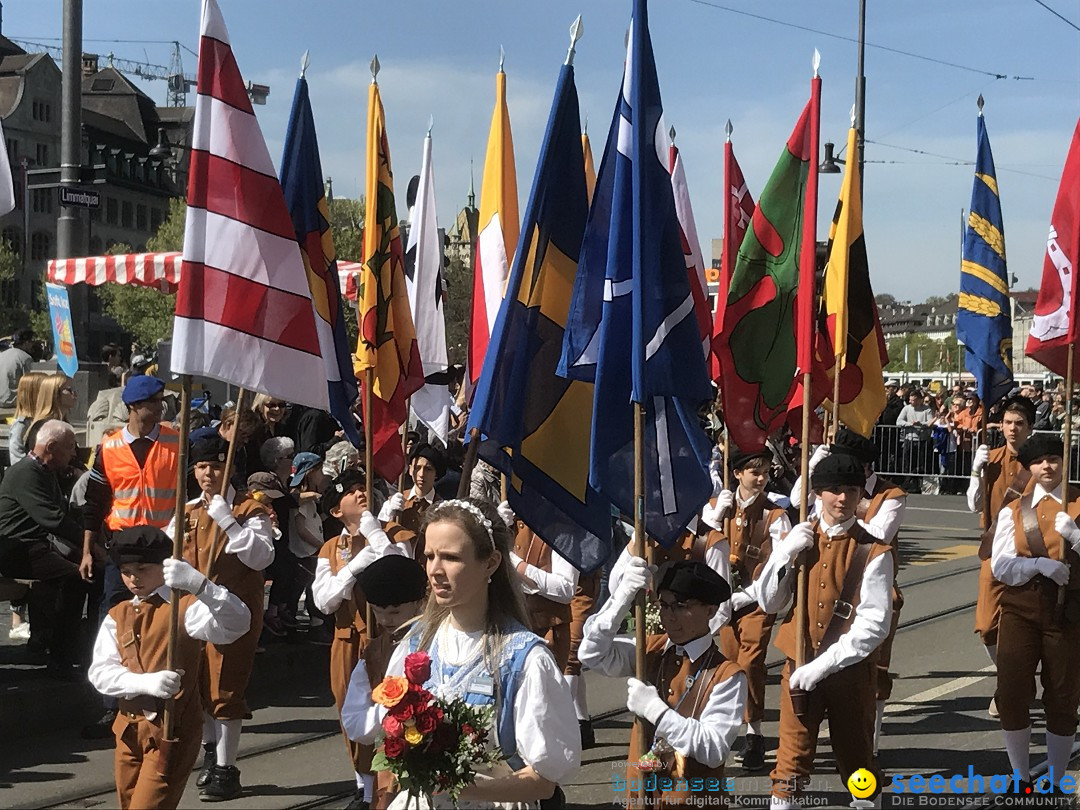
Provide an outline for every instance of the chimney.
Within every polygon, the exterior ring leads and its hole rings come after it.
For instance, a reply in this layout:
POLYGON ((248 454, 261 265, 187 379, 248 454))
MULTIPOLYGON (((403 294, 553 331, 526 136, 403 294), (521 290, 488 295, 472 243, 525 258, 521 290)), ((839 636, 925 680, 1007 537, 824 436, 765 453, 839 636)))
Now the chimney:
POLYGON ((83 53, 82 58, 82 77, 87 78, 95 74, 99 71, 99 56, 96 54, 83 53))

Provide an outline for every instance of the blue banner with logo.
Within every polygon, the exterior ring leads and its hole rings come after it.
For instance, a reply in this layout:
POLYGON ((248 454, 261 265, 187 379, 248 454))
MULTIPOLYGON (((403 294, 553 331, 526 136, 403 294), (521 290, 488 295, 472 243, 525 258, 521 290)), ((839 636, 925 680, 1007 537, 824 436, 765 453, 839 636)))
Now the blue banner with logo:
POLYGON ((59 369, 69 377, 74 377, 78 369, 78 361, 74 338, 68 291, 65 286, 46 283, 50 319, 52 326, 54 347, 59 369))

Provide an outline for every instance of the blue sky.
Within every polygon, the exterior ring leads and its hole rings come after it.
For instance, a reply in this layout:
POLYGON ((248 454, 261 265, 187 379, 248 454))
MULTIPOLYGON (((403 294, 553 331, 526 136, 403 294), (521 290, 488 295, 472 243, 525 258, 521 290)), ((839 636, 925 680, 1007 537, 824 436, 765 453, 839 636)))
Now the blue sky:
MULTIPOLYGON (((602 148, 619 87, 631 0, 460 0, 219 0, 244 78, 272 86, 268 105, 256 108, 271 154, 278 160, 301 54, 311 50, 310 83, 325 173, 333 177, 336 195, 357 196, 362 186, 368 64, 376 51, 383 66, 380 78, 401 208, 408 177, 417 172, 429 116, 434 117, 434 159, 440 223, 448 226, 466 198, 470 157, 474 158, 478 195, 501 44, 504 49, 522 211, 527 197, 558 70, 565 56, 570 22, 581 12, 586 30, 575 61, 582 110, 596 149, 602 148)), ((970 202, 973 168, 955 162, 974 160, 977 97, 981 91, 998 173, 1010 270, 1024 287, 1038 285, 1049 218, 1068 144, 1080 110, 1080 33, 1032 0, 945 3, 938 0, 868 1, 865 226, 874 290, 917 301, 958 287, 961 212, 970 202), (883 48, 913 52, 954 66, 904 56, 883 48)), ((823 92, 822 139, 844 144, 853 100, 856 51, 856 36, 858 0, 652 0, 650 22, 667 122, 677 128, 705 260, 722 231, 722 162, 724 122, 733 120, 735 151, 756 199, 808 95, 813 49, 822 51, 823 92), (718 7, 781 20, 783 25, 718 7)), ((191 0, 85 0, 84 49, 168 65, 171 49, 168 44, 94 42, 90 39, 163 40, 172 38, 197 51, 199 1, 191 0)), ((60 37, 62 0, 6 0, 2 31, 12 38, 60 37)), ((825 238, 841 180, 838 175, 822 177, 819 238, 825 238)), ((1049 6, 1080 26, 1080 0, 1045 0, 1049 6)), ((163 104, 164 82, 136 82, 163 104)), ((194 73, 196 58, 185 50, 185 71, 194 73)))

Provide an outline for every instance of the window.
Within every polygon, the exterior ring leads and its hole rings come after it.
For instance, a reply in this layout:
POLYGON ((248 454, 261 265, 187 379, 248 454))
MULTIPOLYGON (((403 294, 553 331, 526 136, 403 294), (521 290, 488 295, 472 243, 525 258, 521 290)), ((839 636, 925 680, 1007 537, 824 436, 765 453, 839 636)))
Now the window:
POLYGON ((152 231, 157 232, 162 222, 162 214, 160 210, 155 208, 150 208, 150 227, 152 231))
POLYGON ((147 227, 147 209, 145 205, 139 204, 136 209, 136 228, 140 231, 145 231, 147 227))
POLYGON ((6 245, 6 247, 14 253, 17 257, 21 256, 22 250, 22 234, 20 229, 13 227, 5 228, 0 238, 6 245))
POLYGON ((118 223, 118 201, 114 198, 108 197, 106 200, 106 223, 114 225, 118 223))
POLYGON ((48 188, 43 189, 33 189, 31 193, 32 197, 32 211, 36 213, 53 213, 53 203, 54 189, 48 188))
POLYGON ((31 259, 36 261, 50 258, 51 248, 51 241, 48 233, 40 232, 33 234, 31 240, 31 259))
POLYGON ((47 102, 40 100, 34 100, 32 103, 32 118, 37 121, 45 122, 47 123, 51 121, 51 105, 47 102))
POLYGON ((121 204, 121 226, 127 228, 131 228, 133 224, 133 207, 131 202, 127 201, 123 201, 121 204))
POLYGON ((36 163, 40 166, 47 166, 49 162, 49 152, 47 144, 36 144, 36 163))

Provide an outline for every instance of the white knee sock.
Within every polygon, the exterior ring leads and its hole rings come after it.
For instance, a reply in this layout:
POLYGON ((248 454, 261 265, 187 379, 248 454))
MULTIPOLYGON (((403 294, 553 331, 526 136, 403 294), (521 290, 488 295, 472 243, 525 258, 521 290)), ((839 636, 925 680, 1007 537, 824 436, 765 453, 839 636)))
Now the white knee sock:
POLYGON ((1048 773, 1052 773, 1055 789, 1060 783, 1061 779, 1065 776, 1072 753, 1075 735, 1065 736, 1046 732, 1047 757, 1049 769, 1048 773))
POLYGON ((747 723, 747 734, 751 734, 755 735, 760 736, 762 735, 761 726, 761 720, 757 721, 752 721, 747 723))
POLYGON ((991 662, 996 666, 997 664, 997 644, 993 645, 984 645, 984 648, 991 662))
POLYGON ((1024 729, 1011 731, 1003 730, 1006 750, 1011 767, 1020 774, 1022 781, 1030 781, 1030 764, 1029 753, 1031 730, 1030 726, 1024 729))
POLYGON ((885 707, 885 700, 880 700, 876 702, 876 714, 873 747, 873 751, 876 757, 878 753, 885 707))
POLYGON ((243 719, 235 719, 231 720, 217 720, 218 733, 217 748, 217 765, 222 767, 229 766, 235 766, 237 757, 243 719))
POLYGON ((590 717, 587 706, 587 699, 584 678, 580 675, 569 675, 565 676, 573 701, 576 716, 579 721, 589 720, 590 717))
POLYGON ((371 804, 374 800, 374 776, 370 773, 355 772, 357 787, 363 790, 364 798, 371 804))
POLYGON ((775 796, 770 796, 770 810, 800 810, 800 805, 792 801, 779 798, 775 796))
POLYGON ((211 714, 204 713, 203 722, 203 727, 202 740, 203 744, 216 744, 218 739, 217 726, 217 722, 211 714))

